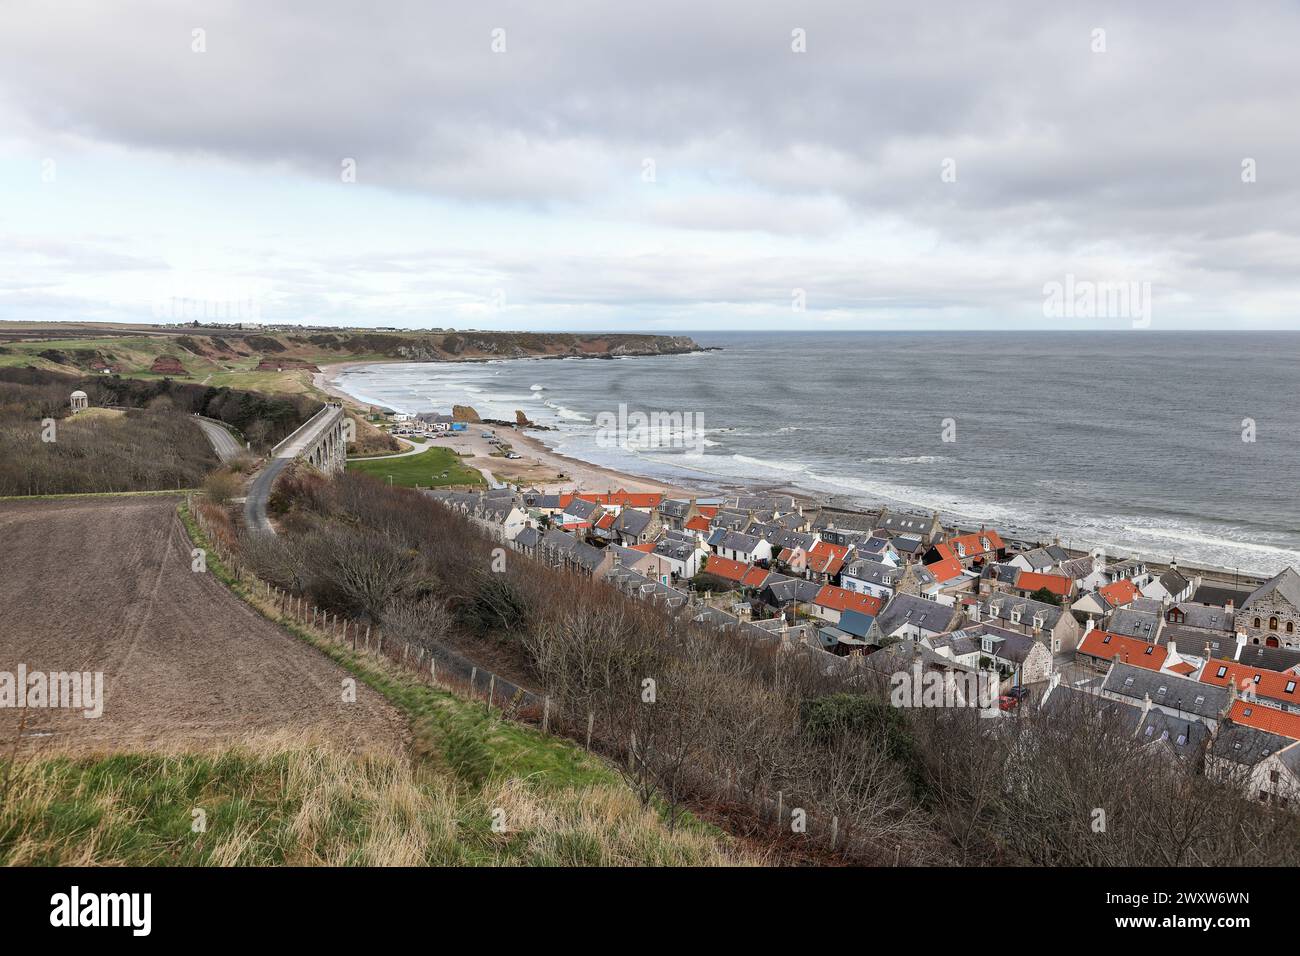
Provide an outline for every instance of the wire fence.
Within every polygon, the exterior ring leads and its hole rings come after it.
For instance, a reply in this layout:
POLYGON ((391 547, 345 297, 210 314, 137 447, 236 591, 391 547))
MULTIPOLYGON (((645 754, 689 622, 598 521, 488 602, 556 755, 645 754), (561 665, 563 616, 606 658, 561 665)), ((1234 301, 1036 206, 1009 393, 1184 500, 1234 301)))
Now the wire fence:
MULTIPOLYGON (((523 686, 455 650, 439 644, 423 644, 391 638, 380 629, 314 605, 306 595, 295 594, 264 581, 245 565, 224 535, 202 513, 191 510, 191 514, 234 583, 245 590, 256 607, 271 618, 360 655, 382 658, 432 686, 483 704, 504 719, 525 723, 548 735, 563 737, 606 759, 633 778, 649 758, 626 727, 601 718, 595 711, 566 713, 555 698, 523 686)), ((675 772, 674 787, 682 797, 713 804, 733 818, 738 811, 752 819, 755 834, 784 840, 807 839, 817 849, 860 859, 897 864, 901 862, 901 847, 895 847, 894 860, 883 859, 881 842, 865 838, 836 814, 817 810, 798 794, 731 767, 711 769, 687 764, 675 772)))

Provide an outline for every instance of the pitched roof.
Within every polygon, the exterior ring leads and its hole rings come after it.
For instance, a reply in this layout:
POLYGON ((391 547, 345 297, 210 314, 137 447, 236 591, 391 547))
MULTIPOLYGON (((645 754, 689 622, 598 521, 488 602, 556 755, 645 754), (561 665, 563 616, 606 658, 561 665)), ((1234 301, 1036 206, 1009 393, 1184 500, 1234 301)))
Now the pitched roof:
POLYGON ((1130 603, 1139 593, 1138 588, 1133 584, 1131 579, 1120 579, 1098 589, 1100 594, 1107 600, 1112 607, 1119 607, 1130 603))
POLYGON ((990 529, 986 530, 953 536, 948 538, 946 543, 950 545, 954 553, 960 557, 970 557, 1004 549, 1005 545, 997 532, 990 529))
POLYGON ((819 591, 813 603, 838 611, 854 610, 872 617, 877 616, 882 606, 880 599, 867 594, 862 594, 831 585, 825 585, 819 591))
POLYGON ((575 496, 583 500, 600 504, 629 508, 653 508, 658 506, 663 499, 663 495, 658 493, 630 493, 623 489, 616 491, 602 494, 598 493, 579 493, 575 496))
POLYGON ((1229 698, 1229 690, 1175 675, 1150 670, 1131 664, 1117 662, 1112 664, 1102 686, 1105 691, 1140 701, 1149 695, 1152 703, 1215 720, 1219 719, 1226 708, 1229 698))
POLYGON ((1231 683, 1243 694, 1249 687, 1259 697, 1288 702, 1300 707, 1300 678, 1294 674, 1252 667, 1248 665, 1224 660, 1210 660, 1202 671, 1200 679, 1204 683, 1226 686, 1231 683))
POLYGON ((773 573, 765 569, 757 567, 751 566, 741 580, 742 585, 753 588, 761 588, 764 584, 773 573))
POLYGON ((1232 706, 1227 716, 1236 723, 1300 741, 1300 714, 1282 711, 1276 708, 1261 704, 1244 701, 1238 699, 1232 706))
POLYGON ((926 570, 935 576, 935 580, 945 584, 949 581, 962 576, 962 564, 953 553, 952 548, 945 544, 936 544, 935 549, 941 556, 939 560, 926 565, 926 570))
POLYGON ((1073 583, 1069 577, 1052 574, 1022 571, 1016 581, 1015 586, 1019 589, 1034 592, 1044 588, 1056 596, 1063 597, 1069 594, 1073 583))
POLYGON ((705 569, 705 573, 727 580, 739 582, 750 568, 748 564, 719 556, 716 555, 709 557, 705 569))
POLYGON ((1300 574, 1289 566, 1255 590, 1243 603, 1242 607, 1249 607, 1257 600, 1275 592, 1295 606, 1300 607, 1300 574))
POLYGON ((1078 646, 1078 652, 1103 660, 1113 660, 1117 654, 1122 662, 1150 670, 1161 670, 1168 656, 1168 648, 1134 638, 1098 629, 1094 629, 1087 634, 1078 646))
POLYGON ((831 575, 838 573, 849 550, 847 546, 834 544, 824 541, 818 541, 808 553, 808 567, 814 571, 831 575))
POLYGON ((889 636, 905 624, 911 624, 933 633, 941 633, 947 630, 956 613, 953 608, 915 595, 905 594, 895 594, 883 610, 877 616, 876 625, 885 636, 889 636))
POLYGON ((694 531, 705 532, 709 531, 709 523, 708 518, 703 515, 697 515, 684 523, 684 528, 694 531))

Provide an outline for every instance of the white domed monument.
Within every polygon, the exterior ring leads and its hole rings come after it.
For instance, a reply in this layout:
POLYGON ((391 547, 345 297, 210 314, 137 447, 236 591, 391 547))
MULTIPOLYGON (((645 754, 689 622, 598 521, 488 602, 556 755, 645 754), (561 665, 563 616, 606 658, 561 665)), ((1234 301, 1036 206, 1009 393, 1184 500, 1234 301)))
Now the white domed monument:
POLYGON ((71 409, 73 415, 88 408, 88 395, 83 391, 77 390, 72 392, 70 397, 71 409))

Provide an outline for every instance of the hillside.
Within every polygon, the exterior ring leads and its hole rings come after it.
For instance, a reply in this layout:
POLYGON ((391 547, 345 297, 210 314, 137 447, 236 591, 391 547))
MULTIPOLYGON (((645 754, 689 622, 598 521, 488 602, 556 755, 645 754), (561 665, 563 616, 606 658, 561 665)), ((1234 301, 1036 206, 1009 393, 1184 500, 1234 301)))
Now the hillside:
POLYGON ((168 326, 68 323, 0 323, 0 366, 30 366, 56 371, 122 375, 145 378, 185 378, 207 384, 281 392, 312 392, 311 376, 321 365, 349 361, 482 361, 507 358, 614 358, 622 356, 677 354, 700 350, 690 337, 640 334, 586 334, 435 330, 425 331, 289 328, 245 329, 220 326, 168 326))

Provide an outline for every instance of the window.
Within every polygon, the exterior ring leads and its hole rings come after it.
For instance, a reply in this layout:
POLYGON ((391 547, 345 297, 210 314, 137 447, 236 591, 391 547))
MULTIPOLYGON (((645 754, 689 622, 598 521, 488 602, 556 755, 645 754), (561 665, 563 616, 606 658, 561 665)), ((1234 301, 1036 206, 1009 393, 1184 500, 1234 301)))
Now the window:
POLYGON ((1269 629, 1274 631, 1278 630, 1278 618, 1275 616, 1270 617, 1269 624, 1269 629))
POLYGON ((1279 783, 1279 773, 1276 769, 1270 772, 1270 781, 1273 783, 1279 783))
POLYGON ((1261 618, 1257 616, 1253 620, 1253 625, 1256 629, 1261 627, 1261 618))
POLYGON ((1294 624, 1291 620, 1286 623, 1285 629, 1288 634, 1294 633, 1294 624))
POLYGON ((1217 677, 1221 678, 1225 676, 1227 672, 1227 666, 1222 666, 1218 668, 1216 675, 1217 677))
POLYGON ((1285 687, 1285 693, 1293 693, 1296 687, 1296 683, 1293 679, 1292 681, 1288 681, 1285 687))

